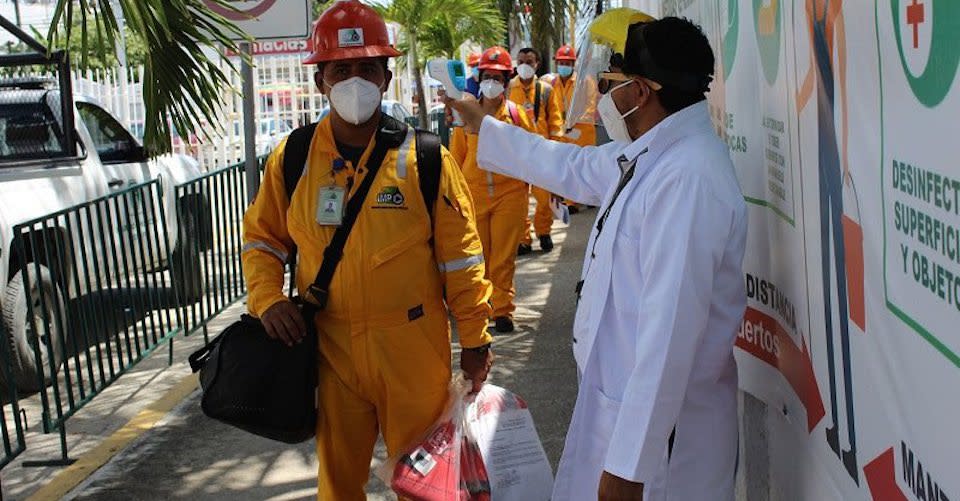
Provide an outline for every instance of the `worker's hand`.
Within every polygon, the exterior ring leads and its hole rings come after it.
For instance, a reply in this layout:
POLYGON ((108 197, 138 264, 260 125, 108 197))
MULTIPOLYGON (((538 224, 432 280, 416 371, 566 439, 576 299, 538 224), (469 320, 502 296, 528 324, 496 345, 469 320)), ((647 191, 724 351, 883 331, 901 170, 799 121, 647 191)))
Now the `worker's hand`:
POLYGON ((276 339, 291 347, 296 343, 301 342, 306 334, 307 328, 304 318, 298 306, 288 300, 284 300, 273 305, 264 313, 261 319, 267 333, 271 338, 276 339))
POLYGON ((641 501, 643 498, 643 484, 626 480, 604 471, 600 480, 598 494, 598 501, 641 501))
POLYGON ((461 350, 461 368, 466 374, 473 384, 472 393, 478 392, 487 378, 494 360, 494 355, 491 349, 482 351, 467 349, 461 350))
POLYGON ((442 95, 445 105, 447 109, 454 109, 459 113, 464 125, 466 132, 473 134, 478 133, 484 117, 488 114, 482 107, 479 101, 471 94, 465 93, 464 98, 460 100, 456 100, 452 99, 445 94, 442 95))

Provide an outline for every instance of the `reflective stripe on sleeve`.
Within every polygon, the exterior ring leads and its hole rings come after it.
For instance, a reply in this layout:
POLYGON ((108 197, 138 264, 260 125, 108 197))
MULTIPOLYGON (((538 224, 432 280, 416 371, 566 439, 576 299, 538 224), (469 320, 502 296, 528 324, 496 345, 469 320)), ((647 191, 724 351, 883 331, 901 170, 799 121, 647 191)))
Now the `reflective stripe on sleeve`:
POLYGON ((413 127, 408 127, 405 139, 399 149, 397 163, 397 171, 399 179, 407 179, 408 159, 409 154, 415 134, 413 127))
POLYGON ((439 270, 444 273, 448 273, 461 270, 484 263, 484 258, 482 254, 443 263, 438 263, 439 270))
POLYGON ((242 248, 242 253, 246 253, 248 251, 256 249, 265 251, 270 253, 279 259, 282 263, 286 263, 288 256, 286 252, 275 248, 268 244, 260 241, 252 241, 245 244, 242 248))

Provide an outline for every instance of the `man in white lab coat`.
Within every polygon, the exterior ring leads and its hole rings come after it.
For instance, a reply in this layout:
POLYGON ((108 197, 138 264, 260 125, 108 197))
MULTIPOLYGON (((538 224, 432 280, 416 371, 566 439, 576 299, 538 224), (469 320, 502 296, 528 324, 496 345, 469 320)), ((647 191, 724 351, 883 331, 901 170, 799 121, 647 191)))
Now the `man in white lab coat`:
POLYGON ((732 501, 738 453, 737 370, 732 349, 746 303, 742 265, 747 227, 746 210, 726 145, 713 131, 705 98, 715 61, 707 39, 696 25, 675 17, 629 26, 622 52, 611 55, 609 72, 600 73, 599 88, 604 95, 597 107, 613 143, 594 148, 551 142, 484 116, 471 101, 447 102, 461 111, 468 127, 479 130, 478 163, 484 168, 528 181, 565 197, 601 207, 584 262, 573 335, 573 351, 582 378, 554 489, 553 500, 622 500, 732 501))

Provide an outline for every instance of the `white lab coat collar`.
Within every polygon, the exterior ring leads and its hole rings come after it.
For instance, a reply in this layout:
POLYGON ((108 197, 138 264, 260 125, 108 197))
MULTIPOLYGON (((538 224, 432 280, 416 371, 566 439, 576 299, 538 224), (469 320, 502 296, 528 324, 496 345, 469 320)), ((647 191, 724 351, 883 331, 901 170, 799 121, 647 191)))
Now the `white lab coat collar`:
POLYGON ((709 131, 710 123, 707 101, 700 101, 668 116, 648 131, 628 145, 621 152, 622 156, 629 161, 636 160, 641 154, 648 153, 657 158, 664 150, 681 137, 691 133, 691 128, 705 128, 709 131))

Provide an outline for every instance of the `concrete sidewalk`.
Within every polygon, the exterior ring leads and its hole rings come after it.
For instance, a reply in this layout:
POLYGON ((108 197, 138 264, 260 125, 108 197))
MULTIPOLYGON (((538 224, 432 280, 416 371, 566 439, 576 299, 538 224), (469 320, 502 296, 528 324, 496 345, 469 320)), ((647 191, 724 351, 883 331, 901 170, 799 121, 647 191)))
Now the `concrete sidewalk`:
MULTIPOLYGON (((258 438, 204 417, 199 408, 199 392, 183 386, 183 379, 189 375, 185 357, 203 341, 200 335, 186 340, 177 339, 174 367, 165 367, 166 349, 154 355, 70 421, 69 427, 76 430, 82 424, 100 423, 71 444, 71 455, 87 461, 86 455, 110 454, 103 466, 85 471, 46 468, 29 470, 20 466, 21 457, 3 471, 4 499, 26 499, 45 483, 69 480, 75 486, 63 499, 88 500, 164 500, 168 499, 239 500, 284 500, 315 498, 317 464, 312 441, 294 447, 258 438), (176 393, 179 381, 184 398, 171 410, 152 417, 150 403, 160 398, 165 391, 176 393), (117 439, 116 434, 140 433, 115 451, 101 445, 117 439), (129 402, 124 412, 110 411, 108 405, 129 402), (124 424, 133 417, 146 420, 150 426, 124 424), (137 426, 149 429, 137 433, 137 426)), ((544 446, 555 469, 559 457, 576 394, 576 371, 570 348, 570 334, 575 306, 574 286, 578 277, 587 236, 595 211, 573 216, 570 227, 554 229, 557 248, 550 254, 536 253, 519 258, 516 281, 518 290, 517 333, 498 337, 495 345, 496 361, 491 382, 508 388, 527 399, 544 446)), ((368 486, 368 499, 396 499, 382 483, 373 478, 368 486)), ((244 305, 238 305, 219 317, 210 329, 213 334, 236 317, 244 305)), ((385 449, 378 445, 372 468, 385 458, 385 449)), ((35 453, 35 444, 29 441, 27 458, 35 453)), ((33 497, 55 500, 58 496, 33 497)))

